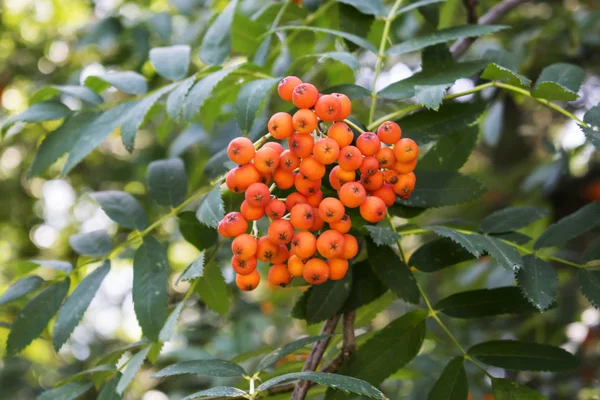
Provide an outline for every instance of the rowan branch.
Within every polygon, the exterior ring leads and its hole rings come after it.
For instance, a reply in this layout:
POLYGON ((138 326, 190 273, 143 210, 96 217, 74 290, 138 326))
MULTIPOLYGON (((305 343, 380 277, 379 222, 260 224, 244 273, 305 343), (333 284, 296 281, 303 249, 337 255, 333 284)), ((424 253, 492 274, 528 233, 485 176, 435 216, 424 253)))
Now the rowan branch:
POLYGON ((477 6, 479 1, 477 0, 463 0, 463 4, 467 13, 467 20, 468 24, 476 24, 478 23, 478 19, 477 6))
MULTIPOLYGON (((504 0, 491 9, 478 20, 477 24, 482 25, 492 24, 501 20, 512 10, 522 4, 531 0, 504 0)), ((461 57, 475 41, 478 38, 472 37, 462 38, 456 41, 451 47, 451 51, 455 59, 457 59, 461 57)), ((466 4, 476 0, 464 0, 466 4)))

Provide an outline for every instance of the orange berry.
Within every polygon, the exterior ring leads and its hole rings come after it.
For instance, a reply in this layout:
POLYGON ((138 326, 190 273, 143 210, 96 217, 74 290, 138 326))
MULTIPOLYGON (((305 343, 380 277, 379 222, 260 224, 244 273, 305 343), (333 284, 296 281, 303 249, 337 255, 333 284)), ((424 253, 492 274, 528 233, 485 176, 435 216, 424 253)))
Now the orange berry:
POLYGON ((357 138, 356 145, 363 155, 367 156, 371 156, 375 154, 381 147, 381 142, 378 136, 371 132, 364 132, 357 138))
POLYGON ((317 258, 313 258, 307 262, 304 266, 303 271, 303 276, 306 281, 311 284, 316 285, 323 283, 328 280, 329 274, 329 267, 326 262, 322 260, 317 258))
POLYGON ((237 274, 243 275, 247 275, 251 273, 256 269, 257 265, 257 259, 254 257, 246 260, 242 260, 234 255, 231 261, 232 267, 237 274))
POLYGON ((411 171, 411 173, 399 175, 397 183, 393 185, 393 190, 398 196, 404 200, 408 199, 412 193, 414 189, 416 183, 416 179, 415 175, 411 171))
POLYGON ((309 196, 317 193, 320 189, 322 183, 321 179, 313 180, 308 179, 308 178, 301 174, 297 174, 295 178, 295 187, 298 192, 306 196, 309 196))
POLYGON ((391 145, 395 143, 401 139, 402 132, 400 126, 396 123, 392 121, 386 121, 380 125, 377 131, 377 134, 381 141, 386 144, 391 145))
POLYGON ((355 257, 358 253, 359 248, 358 247, 358 242, 356 238, 352 235, 348 234, 344 234, 344 247, 343 251, 342 258, 346 259, 350 259, 355 257))
POLYGON ((354 171, 359 169, 362 164, 363 160, 363 156, 361 152, 357 147, 353 146, 344 146, 340 151, 340 156, 338 162, 340 168, 346 171, 354 171))
POLYGON ((288 244, 291 240, 294 234, 294 228, 290 222, 290 221, 282 219, 272 221, 268 228, 268 236, 270 240, 274 243, 279 245, 283 245, 288 244))
POLYGON ((268 130, 271 135, 275 138, 279 140, 290 137, 294 130, 292 115, 284 112, 278 112, 273 115, 270 119, 268 123, 268 130))
POLYGON ((318 231, 323 228, 324 224, 324 220, 320 217, 318 208, 313 208, 313 212, 315 217, 312 226, 308 229, 311 231, 318 231))
POLYGON ((293 127, 298 133, 303 134, 309 134, 315 130, 317 126, 318 122, 317 116, 312 110, 308 109, 300 109, 294 114, 293 119, 293 127))
POLYGON ((346 95, 338 93, 332 93, 332 97, 333 95, 340 103, 341 108, 339 113, 338 115, 338 119, 341 120, 348 118, 350 116, 352 108, 351 101, 346 95))
POLYGON ((226 180, 225 180, 228 190, 234 193, 238 193, 242 192, 242 191, 239 185, 236 170, 237 172, 238 168, 234 168, 229 171, 226 175, 226 180))
POLYGON ((228 146, 227 153, 230 160, 237 164, 245 164, 250 162, 253 158, 255 154, 255 150, 254 145, 250 139, 243 137, 237 137, 230 142, 228 146))
POLYGON ((270 198, 270 192, 268 187, 262 183, 258 182, 250 185, 245 193, 245 198, 249 205, 253 207, 264 207, 269 202, 270 198))
POLYGON ((279 245, 275 243, 271 240, 269 236, 264 236, 259 238, 257 242, 257 258, 261 261, 266 262, 270 262, 277 257, 279 250, 279 245))
POLYGON ((312 206, 303 203, 301 204, 297 204, 291 209, 290 214, 290 220, 291 224, 294 228, 302 230, 306 230, 310 229, 314 222, 315 215, 312 206))
POLYGON ((362 175, 361 182, 367 191, 372 192, 377 190, 383 186, 384 180, 383 174, 381 170, 377 170, 375 174, 371 175, 362 175))
POLYGON ((244 191, 253 183, 259 182, 261 177, 260 172, 256 168, 254 164, 250 163, 241 165, 232 170, 235 177, 234 181, 236 186, 239 191, 244 191))
POLYGON ((318 98, 318 99, 314 107, 315 112, 319 118, 323 121, 328 122, 332 122, 340 119, 339 116, 341 115, 342 107, 340 101, 334 96, 330 94, 326 94, 318 98))
POLYGON ((297 192, 296 192, 289 194, 285 201, 285 204, 288 211, 291 212, 291 211, 295 205, 300 204, 307 204, 307 197, 297 192))
POLYGON ((294 88, 292 92, 292 100, 295 106, 301 109, 306 109, 310 108, 314 106, 318 99, 319 95, 317 88, 313 85, 309 83, 301 83, 294 88))
POLYGON ((329 268, 329 279, 334 280, 339 280, 343 278, 346 274, 348 270, 349 264, 347 260, 342 258, 332 258, 327 261, 329 268))
POLYGON ((356 177, 356 174, 354 170, 350 171, 346 171, 342 169, 338 165, 333 168, 330 173, 329 178, 329 182, 333 189, 338 190, 346 183, 354 181, 356 177))
POLYGON ((369 196, 365 201, 360 207, 360 213, 363 218, 367 221, 372 223, 376 223, 384 219, 386 215, 386 208, 385 204, 381 198, 373 196, 369 196))
POLYGON ((280 156, 281 154, 284 150, 282 145, 280 143, 276 142, 268 142, 261 147, 267 147, 272 148, 277 151, 277 152, 280 156))
POLYGON ((359 182, 348 182, 341 187, 338 194, 341 201, 345 206, 351 208, 355 208, 361 206, 365 201, 367 197, 365 187, 359 182))
POLYGON ((275 264, 270 267, 268 274, 268 281, 274 285, 284 287, 292 281, 292 276, 288 270, 287 265, 282 263, 278 264, 275 264))
POLYGON ((280 159, 278 168, 287 171, 292 171, 299 167, 300 159, 295 155, 288 149, 283 151, 280 155, 280 159))
POLYGON ((343 255, 344 243, 344 235, 336 230, 325 230, 317 239, 317 249, 320 255, 326 258, 338 258, 343 255))
POLYGON ((322 200, 318 207, 319 215, 325 222, 330 223, 338 221, 343 217, 345 212, 345 208, 341 201, 333 197, 329 197, 322 200))
POLYGON ((313 156, 309 156, 302 159, 300 163, 299 169, 300 173, 306 177, 311 180, 318 180, 324 177, 326 172, 326 167, 321 163, 313 156))
POLYGON ((247 200, 244 200, 240 207, 240 212, 247 220, 254 221, 261 219, 264 215, 264 207, 254 207, 249 204, 247 200))
POLYGON ((295 133, 289 138, 288 146, 290 150, 296 157, 301 158, 307 157, 311 155, 314 145, 314 141, 311 135, 295 133))
POLYGON ((273 179, 278 188, 285 190, 290 188, 294 185, 295 177, 295 173, 278 168, 274 171, 273 175, 273 179))
POLYGON ((271 173, 260 173, 260 175, 259 182, 265 184, 265 185, 269 185, 272 180, 273 174, 271 173))
POLYGON ((392 168, 400 174, 406 174, 411 173, 415 169, 417 162, 416 158, 415 160, 406 163, 402 162, 396 162, 392 168))
POLYGON ((339 232, 343 234, 348 233, 351 228, 352 224, 351 219, 349 215, 345 214, 339 221, 329 223, 330 228, 339 232))
POLYGON ((388 169, 383 172, 384 182, 387 184, 394 185, 398 180, 399 173, 397 171, 390 169, 388 169))
POLYGON ((379 164, 378 160, 374 157, 365 157, 361 166, 360 169, 361 174, 366 175, 374 175, 376 172, 380 170, 379 168, 379 164))
POLYGON ((342 148, 351 144, 354 138, 353 132, 347 124, 343 122, 336 122, 329 127, 327 134, 328 138, 335 140, 341 148, 342 148))
POLYGON ((287 76, 280 81, 278 85, 278 93, 281 98, 285 101, 292 101, 292 94, 295 87, 302 83, 301 79, 295 76, 287 76))
POLYGON ((302 276, 303 272, 303 270, 305 263, 309 260, 302 259, 296 255, 292 255, 289 259, 287 266, 288 270, 292 276, 302 276))
POLYGON ((271 262, 274 264, 280 264, 285 263, 288 261, 290 254, 289 256, 289 251, 286 245, 279 245, 279 251, 277 255, 271 262))
POLYGON ((396 161, 394 153, 392 149, 388 147, 381 147, 377 152, 374 157, 376 158, 379 163, 379 168, 390 168, 394 165, 396 161))
POLYGON ((330 138, 324 138, 319 140, 314 144, 313 149, 313 154, 315 158, 322 164, 327 165, 334 163, 339 158, 340 148, 337 142, 330 138))
POLYGON ((268 218, 275 220, 281 219, 286 213, 286 207, 284 202, 280 200, 276 199, 271 199, 267 204, 265 208, 265 212, 268 218))
POLYGON ((408 138, 402 138, 395 143, 393 150, 396 157, 396 162, 408 163, 414 161, 418 156, 418 147, 416 143, 412 139, 408 138))
POLYGON ((264 173, 272 173, 277 168, 279 161, 279 155, 275 149, 268 147, 263 147, 257 151, 254 157, 254 164, 257 170, 264 173))
POLYGON ((321 190, 318 190, 316 193, 308 195, 307 198, 307 203, 313 207, 313 208, 318 207, 323 198, 323 194, 321 190))
POLYGON ((231 248, 233 255, 235 256, 240 260, 248 260, 254 257, 256 253, 257 249, 257 241, 255 237, 245 233, 238 236, 232 241, 231 248))
POLYGON ((246 291, 252 291, 257 287, 260 282, 260 274, 255 270, 250 273, 251 274, 245 275, 236 274, 236 284, 241 290, 246 291))
POLYGON ((395 202, 396 198, 396 194, 392 186, 388 184, 383 184, 382 187, 372 192, 372 195, 378 197, 383 200, 384 204, 389 207, 390 206, 392 206, 395 202))
POLYGON ((292 240, 291 245, 291 250, 292 254, 302 259, 306 259, 312 257, 316 251, 316 244, 317 240, 313 234, 307 231, 300 231, 295 234, 292 240))
POLYGON ((223 222, 224 226, 223 231, 227 233, 227 237, 233 237, 238 236, 246 232, 248 228, 248 223, 245 217, 239 212, 231 212, 224 216, 223 222))

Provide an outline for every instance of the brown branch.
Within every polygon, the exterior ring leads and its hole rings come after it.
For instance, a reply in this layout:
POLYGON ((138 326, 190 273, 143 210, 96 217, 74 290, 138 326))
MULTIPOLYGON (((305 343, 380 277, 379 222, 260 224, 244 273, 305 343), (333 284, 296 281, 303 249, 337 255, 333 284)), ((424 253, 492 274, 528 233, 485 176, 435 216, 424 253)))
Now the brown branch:
MULTIPOLYGON (((503 0, 491 9, 479 19, 477 23, 480 25, 492 24, 501 20, 512 10, 518 6, 531 0, 503 0)), ((473 37, 463 38, 456 41, 451 47, 451 51, 455 59, 460 58, 477 39, 473 37)), ((466 3, 472 0, 464 0, 466 3)))
POLYGON ((477 10, 478 0, 463 0, 463 4, 467 13, 467 23, 470 24, 477 24, 478 22, 478 15, 477 10))

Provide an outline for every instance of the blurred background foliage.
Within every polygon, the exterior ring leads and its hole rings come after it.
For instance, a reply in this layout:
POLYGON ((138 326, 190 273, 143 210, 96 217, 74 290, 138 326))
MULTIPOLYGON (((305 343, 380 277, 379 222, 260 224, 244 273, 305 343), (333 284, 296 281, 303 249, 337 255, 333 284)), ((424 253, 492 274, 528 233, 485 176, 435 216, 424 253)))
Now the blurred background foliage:
MULTIPOLYGON (((28 178, 26 173, 40 141, 58 122, 15 126, 0 144, 0 292, 36 266, 15 260, 48 259, 79 260, 68 244, 69 235, 105 228, 119 240, 126 239, 86 193, 101 190, 124 190, 135 195, 145 194, 145 172, 149 161, 175 155, 184 157, 191 189, 208 181, 202 172, 208 159, 239 132, 235 122, 234 103, 240 86, 227 84, 244 78, 232 75, 220 83, 195 123, 186 127, 170 121, 158 107, 137 137, 135 152, 128 153, 115 133, 65 178, 60 178, 60 165, 53 166, 40 177, 28 178)), ((135 70, 146 76, 152 89, 166 85, 147 59, 149 48, 174 44, 191 44, 193 71, 204 67, 196 53, 207 26, 228 3, 224 0, 3 0, 0 18, 0 120, 26 109, 37 89, 50 84, 80 84, 87 76, 113 70, 135 70)), ((535 238, 553 221, 600 197, 600 158, 574 122, 528 99, 492 89, 481 94, 491 105, 481 120, 478 146, 462 170, 484 182, 490 190, 482 199, 460 206, 429 210, 414 220, 422 224, 453 219, 477 221, 494 210, 510 205, 538 205, 551 209, 551 216, 521 230, 535 238)), ((600 102, 600 3, 592 0, 557 0, 526 3, 501 21, 512 28, 478 40, 466 55, 466 59, 493 49, 506 49, 517 56, 520 73, 534 79, 547 64, 569 61, 586 69, 578 100, 564 105, 578 116, 600 102)), ((54 353, 46 332, 19 356, 0 360, 0 391, 2 399, 29 399, 62 379, 86 368, 105 354, 141 339, 131 300, 131 258, 115 259, 113 267, 76 332, 58 354, 54 353)), ((216 357, 253 363, 252 357, 318 328, 290 318, 290 309, 302 292, 298 289, 274 289, 264 285, 248 295, 231 288, 231 303, 227 317, 209 310, 200 302, 185 307, 175 340, 165 344, 156 367, 175 361, 216 357)), ((530 317, 489 318, 475 321, 448 320, 461 342, 472 343, 491 338, 516 338, 560 345, 584 355, 585 368, 574 375, 512 374, 511 378, 533 386, 552 399, 600 399, 600 313, 578 294, 572 272, 557 265, 560 281, 558 308, 530 317)), ((263 69, 274 76, 293 73, 323 88, 352 82, 370 89, 376 60, 373 54, 361 56, 359 70, 330 60, 303 58, 305 54, 335 50, 335 44, 320 33, 294 32, 283 42, 276 40, 263 69)), ((453 351, 438 336, 438 326, 432 326, 420 356, 385 382, 384 388, 392 399, 423 399, 453 351)), ((296 21, 350 31, 378 45, 383 23, 335 1, 306 0, 303 7, 288 7, 281 24, 296 21)), ((432 275, 416 274, 434 300, 460 290, 511 285, 514 275, 493 266, 493 259, 484 258, 432 275)), ((232 65, 251 58, 260 44, 258 37, 268 30, 282 2, 269 0, 243 0, 235 16, 232 31, 232 65)), ((439 28, 465 24, 468 19, 461 0, 449 0, 422 12, 410 12, 395 21, 392 28, 395 43, 439 28)), ((137 377, 126 398, 149 400, 176 399, 190 392, 224 382, 189 376, 163 381, 150 379, 151 367, 137 377)), ((173 282, 200 251, 183 239, 174 220, 161 226, 161 236, 168 238, 173 282)), ((373 331, 411 308, 388 294, 376 301, 359 332, 373 331)), ((415 73, 421 61, 417 54, 391 57, 377 82, 380 88, 415 73)), ((561 250, 566 258, 577 259, 598 232, 593 232, 561 250)), ((480 399, 490 392, 488 381, 468 368, 473 398, 480 399)), ((26 299, 1 308, 0 321, 11 321, 26 299)), ((277 373, 301 370, 302 355, 284 361, 277 373)), ((354 101, 354 117, 367 122, 368 102, 354 101)), ((411 236, 403 240, 409 254, 429 237, 411 236)), ((165 211, 142 196, 151 219, 165 211)), ((465 91, 477 83, 461 78, 450 92, 465 91)), ((398 102, 379 102, 379 115, 398 109, 398 102)), ((171 286, 172 304, 181 299, 187 286, 171 286)), ((122 93, 111 89, 104 94, 107 103, 121 100, 122 93)), ((73 110, 81 107, 80 100, 67 96, 62 100, 73 110)), ((40 267, 38 273, 48 280, 58 272, 40 267)), ((253 135, 263 135, 265 120, 255 123, 253 135)), ((0 355, 9 330, 0 326, 0 355)), ((481 0, 478 7, 482 13, 497 1, 481 0)), ((275 99, 264 110, 280 110, 285 106, 275 99)), ((232 282, 231 270, 224 269, 226 281, 232 282)))

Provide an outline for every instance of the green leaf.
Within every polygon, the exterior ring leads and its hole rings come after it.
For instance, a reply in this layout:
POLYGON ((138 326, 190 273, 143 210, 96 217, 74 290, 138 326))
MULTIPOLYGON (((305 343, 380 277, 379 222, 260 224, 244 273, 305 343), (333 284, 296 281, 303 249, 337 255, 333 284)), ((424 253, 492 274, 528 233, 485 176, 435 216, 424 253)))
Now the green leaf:
POLYGON ((534 249, 555 246, 563 244, 600 225, 600 201, 590 203, 571 214, 563 218, 559 221, 549 226, 537 240, 534 245, 534 249))
POLYGON ((465 25, 461 26, 456 26, 440 30, 423 37, 415 38, 396 45, 389 48, 386 53, 392 55, 398 55, 422 49, 437 44, 445 43, 451 41, 464 37, 473 37, 487 35, 507 28, 506 26, 492 25, 465 25))
MULTIPOLYGON (((96 118, 89 120, 87 124, 81 126, 79 131, 75 133, 76 139, 71 143, 69 155, 62 171, 63 176, 67 175, 74 167, 98 146, 129 117, 129 113, 138 103, 134 101, 117 104, 117 105, 106 111, 96 118)), ((63 132, 63 136, 70 136, 71 132, 63 132)))
POLYGON ((231 68, 222 69, 212 73, 195 83, 193 87, 188 92, 183 104, 183 118, 187 121, 191 121, 201 109, 207 99, 211 94, 215 87, 226 77, 238 67, 233 67, 231 68))
POLYGON ((481 75, 482 78, 494 81, 503 81, 509 84, 522 87, 529 87, 532 81, 517 72, 518 66, 516 58, 511 54, 503 50, 492 49, 485 52, 484 57, 491 62, 481 75))
POLYGON ((279 78, 271 78, 267 79, 263 79, 250 82, 243 86, 238 95, 236 102, 237 122, 240 129, 245 135, 248 135, 254 123, 261 104, 268 98, 268 94, 279 81, 279 78))
POLYGON ((512 246, 502 241, 491 236, 487 236, 479 235, 477 239, 481 241, 481 244, 489 255, 494 258, 497 263, 508 271, 515 271, 522 267, 523 261, 517 250, 512 246))
POLYGON ((401 8, 397 10, 397 11, 393 18, 395 18, 400 15, 409 11, 432 4, 445 2, 447 0, 423 0, 419 1, 416 1, 401 8))
POLYGON ((154 161, 149 164, 147 177, 149 194, 160 205, 175 207, 179 206, 185 199, 187 192, 187 177, 183 161, 179 158, 170 158, 172 159, 154 161))
POLYGON ((109 272, 111 267, 110 261, 105 261, 101 266, 82 280, 60 308, 54 327, 52 340, 54 349, 58 352, 62 346, 69 338, 80 321, 103 281, 105 277, 109 272))
POLYGON ((529 225, 535 221, 548 215, 548 211, 545 209, 527 206, 523 206, 519 207, 512 207, 497 211, 485 218, 481 223, 481 230, 486 233, 502 233, 514 231, 520 229, 529 225))
POLYGON ((218 264, 213 262, 205 266, 203 276, 199 277, 196 283, 195 291, 201 299, 209 308, 222 315, 226 315, 230 306, 229 291, 221 270, 218 264))
POLYGON ((596 105, 596 106, 588 110, 585 114, 583 118, 584 122, 592 126, 589 127, 582 127, 580 126, 584 133, 588 139, 596 148, 596 150, 600 151, 600 105, 596 105))
POLYGON ((441 226, 432 226, 427 229, 429 229, 438 235, 450 239, 461 246, 475 257, 481 257, 484 253, 485 250, 481 242, 478 238, 479 235, 475 234, 467 234, 459 232, 450 228, 445 227, 441 226))
POLYGON ((38 396, 37 396, 36 400, 74 400, 80 398, 84 394, 89 391, 93 384, 89 382, 71 382, 57 388, 50 390, 44 392, 38 396))
POLYGON ((594 260, 600 260, 600 237, 598 237, 589 245, 583 256, 583 263, 587 263, 594 260))
POLYGON ((369 90, 361 86, 353 84, 343 84, 330 87, 322 91, 323 94, 342 93, 349 97, 352 100, 361 99, 370 97, 371 94, 369 90))
POLYGON ((492 388, 495 400, 546 400, 548 399, 534 390, 510 380, 498 378, 492 378, 492 388))
POLYGON ((147 217, 140 203, 129 193, 117 191, 92 192, 91 196, 95 201, 99 203, 101 207, 108 217, 123 227, 131 229, 142 230, 146 228, 148 224, 147 217))
POLYGON ((300 25, 296 26, 284 26, 273 29, 265 33, 263 36, 267 36, 276 32, 285 31, 306 31, 324 33, 329 34, 343 38, 367 50, 377 53, 377 49, 375 46, 365 39, 356 35, 342 31, 330 29, 311 26, 305 26, 300 25))
POLYGON ((218 239, 218 235, 216 230, 200 223, 196 217, 195 212, 188 211, 178 215, 179 223, 179 229, 185 240, 192 244, 199 250, 204 250, 216 244, 218 239))
POLYGON ((97 400, 122 400, 122 396, 117 393, 117 387, 118 383, 122 376, 121 372, 117 372, 117 374, 107 383, 103 387, 98 396, 97 400))
POLYGON ((225 360, 213 359, 211 360, 196 360, 183 362, 170 365, 156 373, 151 377, 155 378, 159 378, 185 374, 193 374, 203 376, 226 377, 242 377, 247 375, 247 372, 239 365, 225 360))
POLYGON ((90 232, 77 234, 70 236, 69 241, 70 246, 72 247, 74 251, 81 255, 92 257, 99 257, 107 255, 113 249, 113 243, 111 238, 105 230, 98 230, 90 232))
POLYGON ((453 83, 442 83, 444 84, 430 85, 415 85, 414 89, 415 93, 415 99, 417 103, 422 105, 429 109, 438 110, 442 102, 444 97, 447 90, 453 83))
MULTIPOLYGON (((366 381, 374 385, 379 385, 389 376, 407 364, 418 354, 424 339, 425 335, 427 312, 423 310, 416 310, 399 317, 377 332, 361 346, 357 350, 343 365, 339 371, 340 374, 352 376, 366 381)), ((346 398, 340 395, 334 396, 328 395, 327 399, 339 399, 346 398)))
POLYGON ((45 282, 41 277, 37 276, 29 276, 19 280, 7 289, 4 292, 0 297, 0 305, 6 304, 19 299, 36 290, 45 282))
POLYGON ((204 397, 236 398, 247 395, 246 392, 237 388, 233 387, 219 386, 221 387, 216 387, 205 390, 200 391, 185 397, 183 400, 189 400, 204 397))
POLYGON ((138 101, 136 105, 130 110, 127 117, 123 122, 120 130, 123 145, 130 153, 133 151, 136 134, 144 122, 148 114, 157 101, 164 95, 169 92, 177 86, 176 82, 161 88, 138 101))
POLYGON ((484 111, 485 107, 485 103, 466 104, 454 103, 452 104, 446 104, 438 111, 426 110, 404 117, 399 122, 402 128, 403 133, 403 137, 408 137, 413 139, 420 145, 429 143, 437 140, 445 136, 453 134, 464 133, 465 129, 476 122, 484 111))
POLYGON ((37 260, 33 259, 28 261, 36 265, 68 273, 72 272, 73 266, 70 262, 59 260, 37 260))
POLYGON ((318 58, 317 62, 322 62, 323 59, 330 59, 341 62, 346 65, 353 70, 357 70, 360 69, 360 63, 358 59, 352 54, 348 52, 326 52, 324 53, 320 53, 308 54, 298 58, 295 61, 289 69, 287 69, 291 71, 296 64, 307 59, 318 58))
POLYGON ((308 323, 314 323, 326 320, 336 315, 344 304, 350 293, 352 285, 352 275, 353 269, 350 269, 347 273, 341 280, 334 281, 330 280, 318 286, 313 286, 308 297, 306 308, 306 314, 305 318, 308 323))
POLYGON ((522 245, 528 243, 533 240, 530 236, 523 234, 519 232, 504 232, 506 233, 491 234, 489 235, 495 238, 503 240, 522 245))
POLYGON ((172 120, 177 121, 179 120, 182 113, 185 100, 191 88, 196 81, 196 73, 188 78, 180 82, 169 94, 166 101, 166 107, 167 113, 172 120))
POLYGON ((162 328, 159 334, 159 342, 165 343, 171 340, 175 330, 178 319, 185 303, 185 301, 180 301, 170 314, 162 328))
POLYGON ((421 298, 421 296, 415 278, 409 269, 400 259, 390 247, 378 247, 372 241, 367 239, 367 251, 369 256, 368 260, 376 276, 400 298, 412 304, 418 304, 421 298))
POLYGON ((220 65, 226 60, 230 53, 231 47, 231 28, 238 1, 232 0, 222 12, 214 20, 204 36, 200 50, 200 58, 206 65, 220 65))
POLYGON ((273 351, 261 359, 257 367, 255 372, 259 372, 271 366, 286 356, 295 352, 308 344, 314 343, 320 340, 330 337, 330 335, 320 335, 318 336, 306 337, 287 344, 273 351))
POLYGON ((428 400, 465 400, 468 396, 468 383, 466 374, 463 363, 464 359, 461 357, 456 357, 447 364, 440 377, 436 382, 429 393, 428 400))
POLYGON ((420 170, 457 170, 461 168, 468 159, 476 144, 479 132, 478 127, 472 126, 464 129, 464 132, 455 133, 443 137, 438 140, 418 163, 417 166, 420 170))
POLYGON ((365 14, 378 16, 382 16, 386 15, 385 9, 381 0, 337 0, 338 2, 350 5, 358 10, 362 13, 365 14))
POLYGON ((551 371, 553 372, 573 370, 578 368, 580 363, 577 357, 561 348, 548 345, 529 342, 525 342, 513 340, 497 340, 478 344, 472 347, 468 350, 468 354, 487 364, 505 369, 521 371, 551 371))
POLYGON ((32 105, 22 113, 7 119, 2 126, 2 129, 0 133, 0 137, 5 132, 14 124, 17 122, 39 122, 56 120, 65 118, 71 115, 72 111, 66 106, 63 103, 55 101, 44 101, 32 105))
POLYGON ((30 100, 30 103, 36 103, 47 100, 62 94, 74 97, 79 99, 92 105, 99 105, 103 103, 102 97, 87 87, 74 85, 54 85, 50 86, 46 86, 35 93, 30 100))
POLYGON ((600 309, 600 270, 580 269, 577 273, 578 282, 583 295, 589 300, 592 305, 598 309, 600 309))
POLYGON ((415 171, 416 179, 416 183, 415 188, 411 196, 408 200, 398 200, 399 204, 411 207, 431 208, 440 207, 451 205, 461 204, 479 197, 486 192, 486 188, 474 178, 462 175, 455 171, 448 171, 415 171))
POLYGON ((370 236, 374 243, 378 246, 395 246, 400 236, 389 228, 370 225, 365 225, 365 229, 369 232, 370 236))
POLYGON ((338 374, 319 372, 296 372, 282 375, 271 379, 261 384, 257 389, 258 393, 280 383, 297 380, 308 380, 338 390, 349 393, 353 393, 377 399, 386 399, 385 395, 379 390, 363 380, 338 374))
POLYGON ((548 100, 563 100, 570 101, 575 100, 579 97, 577 93, 584 77, 584 71, 580 66, 564 63, 556 63, 545 68, 537 80, 532 91, 532 95, 536 97, 548 100))
POLYGON ((474 259, 474 255, 448 237, 443 237, 426 243, 417 249, 410 258, 409 265, 414 267, 421 271, 430 273, 467 261, 474 259))
POLYGON ((352 284, 350 293, 340 312, 341 313, 357 310, 364 305, 368 304, 384 295, 388 290, 387 286, 383 284, 375 274, 370 266, 368 260, 366 260, 352 265, 352 284))
POLYGON ((206 226, 213 228, 217 228, 218 224, 223 218, 225 214, 224 204, 221 196, 220 185, 216 185, 203 200, 198 209, 196 215, 197 219, 206 226))
POLYGON ((477 318, 508 314, 525 315, 537 312, 537 309, 532 306, 523 296, 518 287, 501 287, 492 289, 481 289, 462 292, 451 295, 437 302, 435 309, 440 311, 449 316, 456 318, 477 318))
POLYGON ((125 93, 136 95, 138 95, 146 93, 148 89, 147 82, 144 76, 132 71, 127 71, 123 72, 116 72, 95 76, 90 76, 85 80, 84 85, 98 92, 101 92, 111 86, 115 87, 125 93))
POLYGON ((85 370, 76 373, 60 381, 56 386, 61 386, 67 383, 76 381, 80 381, 85 379, 94 380, 97 378, 103 380, 113 375, 118 371, 115 365, 98 365, 98 366, 85 370))
POLYGON ((124 369, 122 375, 117 384, 116 391, 121 396, 133 380, 142 366, 150 350, 151 346, 147 346, 131 357, 124 369))
POLYGON ((166 248, 157 240, 151 236, 145 237, 141 246, 136 251, 133 263, 133 287, 132 292, 135 314, 145 336, 153 340, 157 340, 160 331, 166 319, 167 307, 168 262, 166 248))
POLYGON ((168 47, 160 47, 151 49, 149 53, 149 59, 158 73, 158 74, 167 79, 175 81, 184 78, 187 74, 190 61, 190 55, 191 49, 189 45, 175 45, 168 47))
POLYGON ((26 347, 43 332, 48 323, 57 312, 69 290, 70 282, 68 278, 49 286, 31 299, 17 315, 12 324, 10 333, 7 340, 6 351, 8 355, 13 355, 18 353, 26 347))
POLYGON ((530 253, 530 255, 523 256, 523 267, 516 273, 516 279, 520 288, 529 301, 541 311, 544 311, 554 303, 556 297, 558 286, 558 274, 552 265, 530 253))

